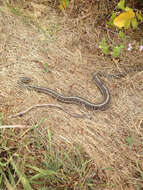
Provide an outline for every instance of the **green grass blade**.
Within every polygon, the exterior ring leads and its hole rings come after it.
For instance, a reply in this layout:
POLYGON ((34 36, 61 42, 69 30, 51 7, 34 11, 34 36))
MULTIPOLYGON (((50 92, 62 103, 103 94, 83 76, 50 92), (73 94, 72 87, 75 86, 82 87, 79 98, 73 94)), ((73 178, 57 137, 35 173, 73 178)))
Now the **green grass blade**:
POLYGON ((24 188, 24 190, 33 190, 27 178, 26 177, 20 170, 13 160, 12 158, 10 162, 16 173, 19 178, 19 179, 21 182, 24 188))

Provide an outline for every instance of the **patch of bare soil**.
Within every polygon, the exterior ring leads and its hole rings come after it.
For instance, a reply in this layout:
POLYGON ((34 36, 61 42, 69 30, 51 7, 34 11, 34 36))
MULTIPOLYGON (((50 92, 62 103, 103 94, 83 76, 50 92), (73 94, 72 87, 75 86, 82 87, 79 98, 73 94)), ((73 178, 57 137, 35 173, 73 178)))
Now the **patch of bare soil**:
MULTIPOLYGON (((114 71, 118 71, 124 67, 133 66, 136 64, 141 65, 143 61, 143 56, 137 52, 135 55, 127 51, 122 55, 119 63, 109 57, 105 59, 99 50, 97 45, 100 39, 100 29, 98 32, 93 32, 89 23, 84 23, 84 31, 82 31, 82 26, 76 27, 76 22, 65 17, 59 17, 54 11, 49 8, 48 15, 41 20, 42 26, 47 30, 46 35, 40 31, 40 27, 35 27, 24 22, 22 18, 15 15, 4 8, 0 13, 0 61, 0 97, 1 111, 4 116, 4 123, 8 125, 24 124, 32 126, 37 123, 43 118, 45 118, 42 124, 42 128, 49 127, 54 133, 55 141, 60 145, 71 142, 81 144, 89 155, 96 161, 97 167, 102 169, 107 168, 112 168, 112 170, 105 170, 108 180, 121 185, 136 181, 136 171, 135 162, 138 160, 141 170, 143 170, 143 146, 142 141, 143 135, 143 73, 142 71, 129 74, 124 78, 118 80, 111 78, 102 78, 111 93, 111 102, 107 111, 87 111, 84 107, 76 105, 69 105, 61 103, 47 95, 21 88, 16 84, 20 76, 29 76, 32 80, 32 84, 51 88, 63 94, 81 96, 89 100, 97 103, 102 101, 102 97, 98 89, 92 80, 92 75, 96 70, 111 73, 114 71), (74 118, 61 110, 52 108, 42 108, 34 109, 21 117, 13 118, 8 117, 24 110, 33 105, 42 103, 59 104, 74 113, 87 114, 91 118, 74 118), (45 63, 49 64, 47 70, 45 70, 45 63)), ((138 175, 138 182, 142 177, 138 175)))

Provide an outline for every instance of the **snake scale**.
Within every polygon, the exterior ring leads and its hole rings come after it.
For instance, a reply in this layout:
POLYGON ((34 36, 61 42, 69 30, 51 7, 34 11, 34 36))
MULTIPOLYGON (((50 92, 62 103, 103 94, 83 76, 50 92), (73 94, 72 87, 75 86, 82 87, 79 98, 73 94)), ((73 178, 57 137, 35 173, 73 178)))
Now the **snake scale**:
POLYGON ((103 110, 107 109, 108 105, 110 101, 110 94, 108 89, 103 83, 100 79, 97 72, 93 74, 93 79, 95 82, 97 86, 101 92, 103 94, 104 98, 102 102, 97 104, 91 102, 81 97, 77 96, 65 96, 61 94, 60 94, 54 90, 53 90, 49 88, 41 87, 33 85, 28 84, 31 80, 30 78, 26 77, 21 77, 18 82, 19 85, 25 87, 29 89, 32 89, 38 92, 39 92, 50 95, 60 101, 66 103, 79 104, 84 105, 87 109, 92 110, 103 110))

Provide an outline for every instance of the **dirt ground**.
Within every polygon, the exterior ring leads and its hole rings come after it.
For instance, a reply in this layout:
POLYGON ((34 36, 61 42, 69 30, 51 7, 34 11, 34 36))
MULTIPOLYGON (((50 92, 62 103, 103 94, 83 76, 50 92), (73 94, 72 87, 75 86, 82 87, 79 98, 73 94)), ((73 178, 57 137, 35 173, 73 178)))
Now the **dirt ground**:
POLYGON ((128 52, 122 54, 120 60, 103 56, 97 45, 101 39, 100 37, 102 32, 100 28, 93 32, 90 23, 85 23, 83 32, 82 27, 76 28, 76 21, 66 17, 61 17, 53 10, 47 7, 48 15, 40 20, 42 26, 46 31, 46 35, 42 32, 40 27, 30 24, 20 16, 13 14, 10 10, 3 8, 0 12, 0 85, 0 99, 1 111, 4 116, 4 125, 32 125, 38 123, 42 118, 46 118, 42 123, 42 129, 49 128, 53 131, 55 140, 59 145, 72 143, 81 144, 89 155, 96 161, 97 166, 103 169, 110 167, 114 169, 105 171, 110 179, 117 182, 129 183, 138 176, 134 162, 136 160, 140 162, 140 167, 143 169, 143 98, 143 71, 130 73, 124 78, 118 80, 111 78, 101 77, 111 93, 111 102, 107 111, 87 111, 84 107, 76 105, 69 105, 59 102, 55 99, 49 96, 25 89, 20 89, 17 83, 20 76, 29 76, 32 80, 32 84, 51 88, 56 90, 60 93, 67 95, 81 96, 96 103, 102 101, 101 93, 92 80, 92 74, 96 71, 103 71, 109 73, 122 71, 123 67, 127 68, 136 65, 141 65, 143 62, 143 54, 136 52, 128 52), (68 109, 71 113, 85 114, 89 117, 79 118, 74 118, 61 110, 54 108, 36 108, 20 117, 12 118, 8 117, 28 108, 29 107, 36 104, 45 104, 43 103, 57 104, 68 109), (45 68, 45 63, 49 66, 45 68), (132 138, 132 142, 128 141, 132 138))

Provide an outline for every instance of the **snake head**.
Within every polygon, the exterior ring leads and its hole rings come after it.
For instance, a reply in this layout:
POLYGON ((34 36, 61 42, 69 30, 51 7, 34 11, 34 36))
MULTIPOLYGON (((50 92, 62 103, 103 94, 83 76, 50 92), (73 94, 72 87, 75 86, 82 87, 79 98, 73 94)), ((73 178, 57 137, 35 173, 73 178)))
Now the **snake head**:
POLYGON ((29 77, 20 77, 19 80, 21 83, 27 84, 32 81, 31 80, 29 77))

